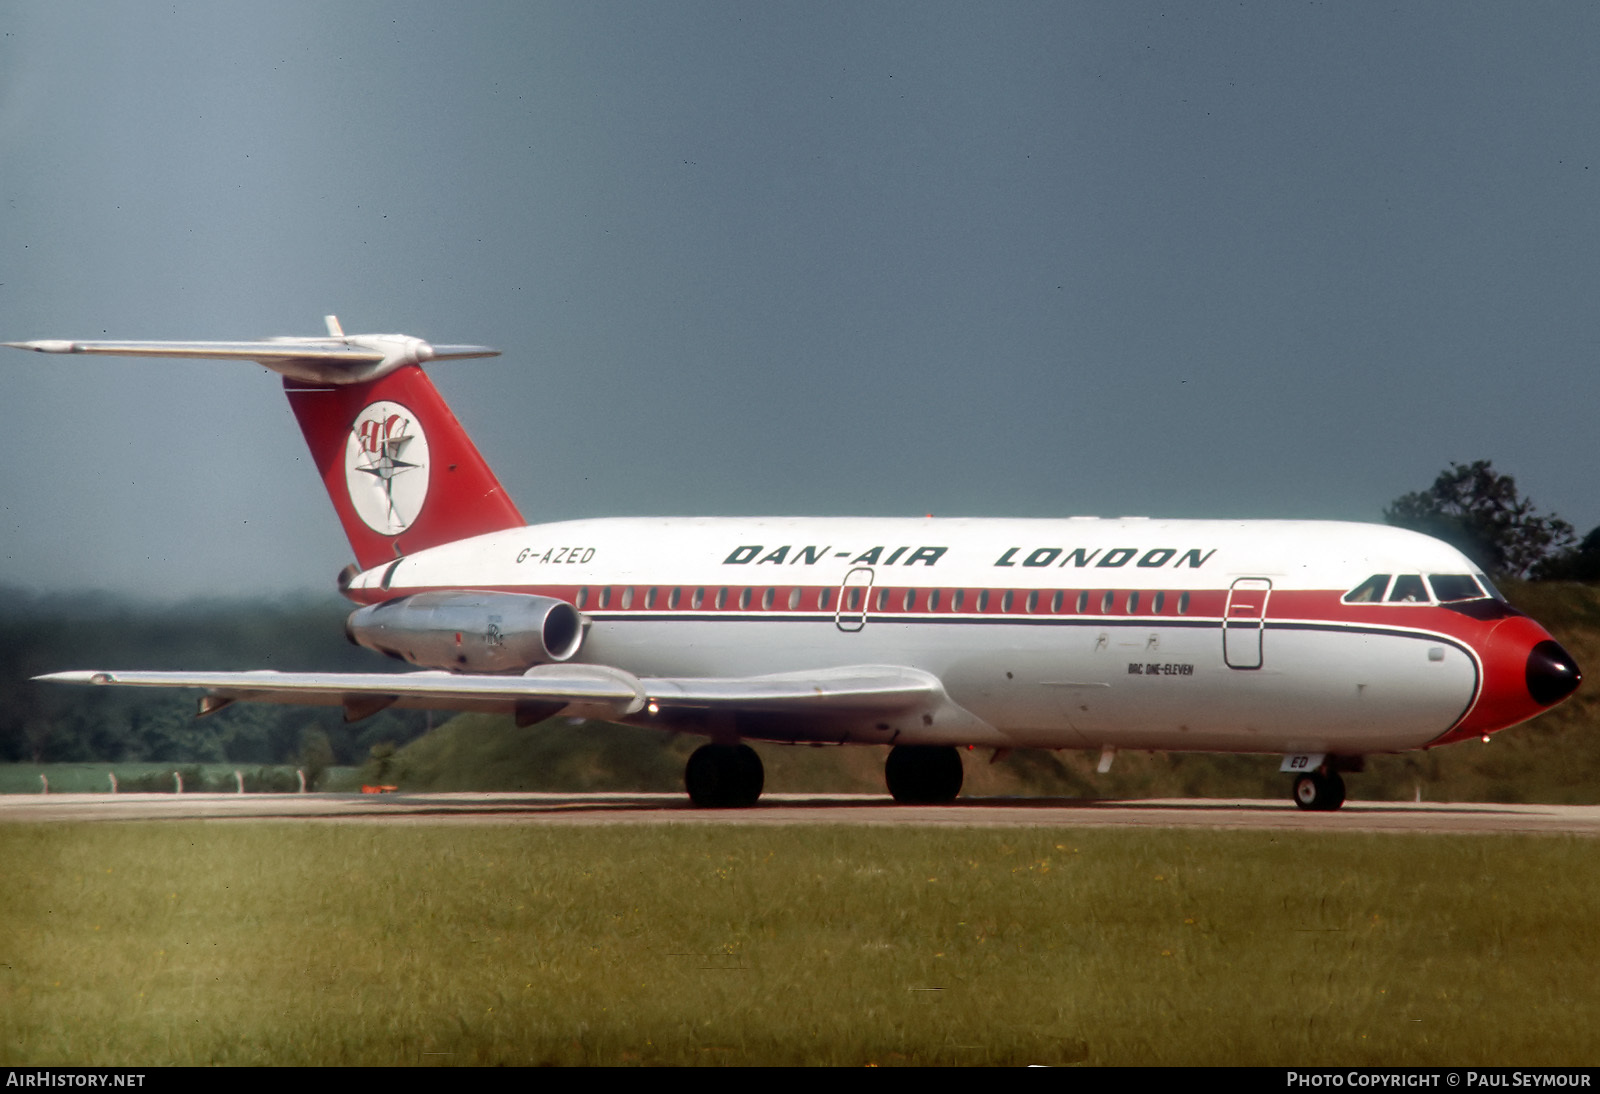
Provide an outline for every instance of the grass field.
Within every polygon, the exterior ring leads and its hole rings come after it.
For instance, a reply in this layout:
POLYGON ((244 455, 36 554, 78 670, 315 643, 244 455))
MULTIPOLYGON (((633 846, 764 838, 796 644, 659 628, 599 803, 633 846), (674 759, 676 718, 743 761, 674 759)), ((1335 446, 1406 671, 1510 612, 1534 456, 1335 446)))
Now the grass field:
POLYGON ((1600 1053, 1599 843, 1569 838, 804 827, 463 827, 172 823, 0 826, 0 857, 11 876, 0 897, 0 1064, 1222 1064, 1592 1064, 1600 1053))

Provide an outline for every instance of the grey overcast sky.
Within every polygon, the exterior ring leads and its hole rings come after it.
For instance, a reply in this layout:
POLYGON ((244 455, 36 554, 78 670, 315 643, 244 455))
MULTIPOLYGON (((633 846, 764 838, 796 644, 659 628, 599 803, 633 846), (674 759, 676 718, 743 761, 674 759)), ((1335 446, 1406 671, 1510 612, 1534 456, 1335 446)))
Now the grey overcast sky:
MULTIPOLYGON (((0 338, 229 338, 318 333, 328 311, 346 326, 498 346, 504 357, 436 366, 431 373, 530 520, 645 514, 1124 515, 1379 519, 1384 505, 1456 461, 1490 459, 1542 507, 1586 530, 1600 523, 1596 358, 1600 320, 1600 5, 1585 3, 615 3, 83 2, 0 2, 0 338)), ((43 357, 0 350, 0 586, 112 589, 158 597, 329 588, 349 554, 274 377, 251 365, 43 357)))

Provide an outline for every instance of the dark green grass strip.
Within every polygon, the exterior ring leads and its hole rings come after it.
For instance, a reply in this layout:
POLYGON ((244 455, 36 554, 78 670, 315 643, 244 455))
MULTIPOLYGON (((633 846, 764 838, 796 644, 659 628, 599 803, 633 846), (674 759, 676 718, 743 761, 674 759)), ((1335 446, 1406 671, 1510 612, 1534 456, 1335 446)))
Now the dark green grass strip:
POLYGON ((333 826, 199 823, 0 827, 0 1063, 7 1064, 1154 1064, 1592 1064, 1600 1054, 1599 843, 1568 838, 935 829, 333 826))

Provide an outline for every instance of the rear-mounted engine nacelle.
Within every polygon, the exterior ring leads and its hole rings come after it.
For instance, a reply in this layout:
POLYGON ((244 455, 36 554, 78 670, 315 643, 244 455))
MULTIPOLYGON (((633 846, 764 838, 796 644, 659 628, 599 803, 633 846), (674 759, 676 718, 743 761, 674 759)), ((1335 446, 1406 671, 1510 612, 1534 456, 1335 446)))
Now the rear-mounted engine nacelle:
POLYGON ((349 616, 345 629, 352 642, 419 666, 477 673, 519 672, 538 664, 567 661, 579 650, 583 636, 581 616, 570 603, 548 597, 509 593, 433 592, 415 594, 359 609, 349 616))

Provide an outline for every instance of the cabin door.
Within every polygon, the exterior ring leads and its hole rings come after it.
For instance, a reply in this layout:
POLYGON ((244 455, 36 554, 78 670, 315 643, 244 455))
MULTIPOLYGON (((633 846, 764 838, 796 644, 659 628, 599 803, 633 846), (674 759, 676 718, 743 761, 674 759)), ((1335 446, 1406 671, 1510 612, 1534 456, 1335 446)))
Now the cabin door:
POLYGON ((860 631, 865 624, 869 598, 874 579, 874 570, 869 567, 858 567, 849 571, 841 584, 835 618, 836 625, 839 630, 849 632, 860 631))
POLYGON ((1233 583, 1230 589, 1223 621, 1223 645, 1225 662, 1231 669, 1259 669, 1263 662, 1263 642, 1264 620, 1271 587, 1271 581, 1263 578, 1240 578, 1233 583))

